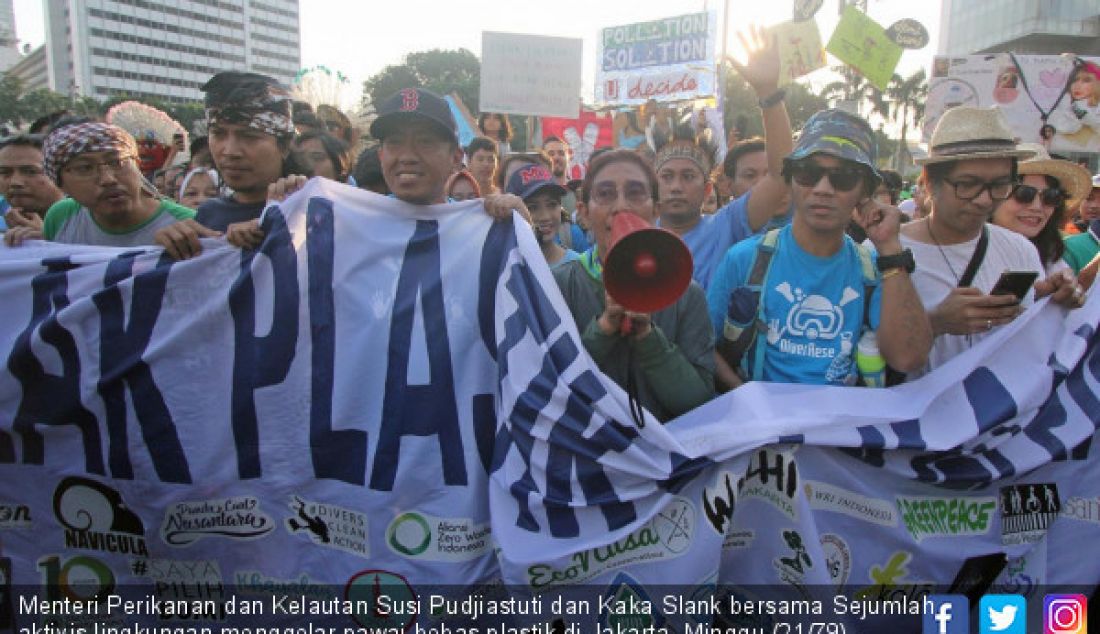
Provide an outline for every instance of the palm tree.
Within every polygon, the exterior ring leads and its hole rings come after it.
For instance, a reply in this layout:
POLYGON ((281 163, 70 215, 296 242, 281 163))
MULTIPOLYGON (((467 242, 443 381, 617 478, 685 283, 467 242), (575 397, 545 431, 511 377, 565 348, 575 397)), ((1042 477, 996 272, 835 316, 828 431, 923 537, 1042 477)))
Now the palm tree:
POLYGON ((907 141, 907 131, 911 122, 915 123, 923 118, 925 103, 928 93, 928 84, 925 69, 921 69, 904 79, 898 75, 894 75, 887 89, 886 94, 891 103, 891 118, 901 125, 901 135, 897 154, 894 163, 895 168, 900 170, 908 154, 907 141))
POLYGON ((836 100, 855 102, 858 111, 862 112, 866 104, 870 106, 869 114, 877 113, 884 118, 888 118, 888 105, 884 98, 884 93, 871 84, 864 76, 850 66, 833 66, 832 71, 842 76, 841 80, 828 84, 822 89, 821 96, 831 101, 836 100))

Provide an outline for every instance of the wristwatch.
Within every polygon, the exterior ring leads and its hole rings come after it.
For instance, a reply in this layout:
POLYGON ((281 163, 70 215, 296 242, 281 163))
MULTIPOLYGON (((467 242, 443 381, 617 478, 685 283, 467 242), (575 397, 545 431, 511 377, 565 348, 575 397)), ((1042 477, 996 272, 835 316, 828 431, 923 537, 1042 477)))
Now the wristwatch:
POLYGON ((904 269, 907 273, 912 273, 916 267, 914 257, 909 247, 897 254, 884 256, 880 255, 876 261, 876 266, 879 271, 884 272, 891 269, 900 268, 904 269))

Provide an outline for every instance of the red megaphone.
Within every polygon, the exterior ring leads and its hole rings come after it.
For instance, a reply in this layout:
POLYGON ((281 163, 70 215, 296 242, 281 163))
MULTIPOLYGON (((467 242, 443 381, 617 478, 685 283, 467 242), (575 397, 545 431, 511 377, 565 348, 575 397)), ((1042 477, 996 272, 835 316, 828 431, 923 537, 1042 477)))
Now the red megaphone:
POLYGON ((643 313, 655 312, 674 304, 691 284, 693 271, 693 258, 686 245, 676 234, 664 229, 657 228, 633 213, 624 212, 613 215, 611 245, 603 264, 603 280, 607 293, 628 311, 643 313))

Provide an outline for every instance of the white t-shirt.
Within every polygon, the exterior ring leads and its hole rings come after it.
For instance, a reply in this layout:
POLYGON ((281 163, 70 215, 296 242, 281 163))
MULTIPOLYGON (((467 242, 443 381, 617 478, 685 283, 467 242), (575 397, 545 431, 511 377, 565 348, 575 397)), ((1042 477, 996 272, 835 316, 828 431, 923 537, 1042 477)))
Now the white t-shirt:
MULTIPOLYGON (((958 284, 977 246, 978 238, 960 244, 948 245, 941 247, 912 240, 903 234, 901 238, 902 247, 912 250, 917 265, 911 279, 926 311, 938 306, 958 284)), ((1021 235, 995 225, 988 224, 990 238, 986 254, 970 286, 988 294, 1004 271, 1036 271, 1042 277, 1045 269, 1033 244, 1021 235)), ((977 333, 969 336, 944 334, 936 337, 929 355, 929 362, 925 369, 908 375, 909 379, 918 377, 940 366, 952 358, 965 351, 996 330, 996 326, 993 331, 977 333)), ((1025 295, 1022 305, 1026 307, 1034 303, 1034 290, 1025 295)))

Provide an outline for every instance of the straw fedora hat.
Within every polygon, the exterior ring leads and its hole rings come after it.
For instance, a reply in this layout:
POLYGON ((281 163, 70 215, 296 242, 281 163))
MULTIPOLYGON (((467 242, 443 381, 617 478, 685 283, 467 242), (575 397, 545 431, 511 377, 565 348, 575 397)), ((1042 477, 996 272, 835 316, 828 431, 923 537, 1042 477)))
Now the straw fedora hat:
POLYGON ((1085 168, 1069 161, 1051 158, 1047 150, 1040 144, 1027 143, 1020 144, 1018 148, 1034 151, 1034 157, 1020 162, 1018 168, 1018 175, 1043 175, 1055 178, 1059 181, 1060 186, 1067 194, 1067 208, 1073 208, 1090 193, 1092 186, 1090 174, 1085 168))
POLYGON ((1026 159, 1034 155, 1034 151, 1017 149, 1015 138, 1001 112, 995 108, 980 108, 968 106, 957 106, 946 111, 939 120, 931 136, 928 156, 915 161, 918 165, 923 165, 964 160, 1002 158, 1026 159))

